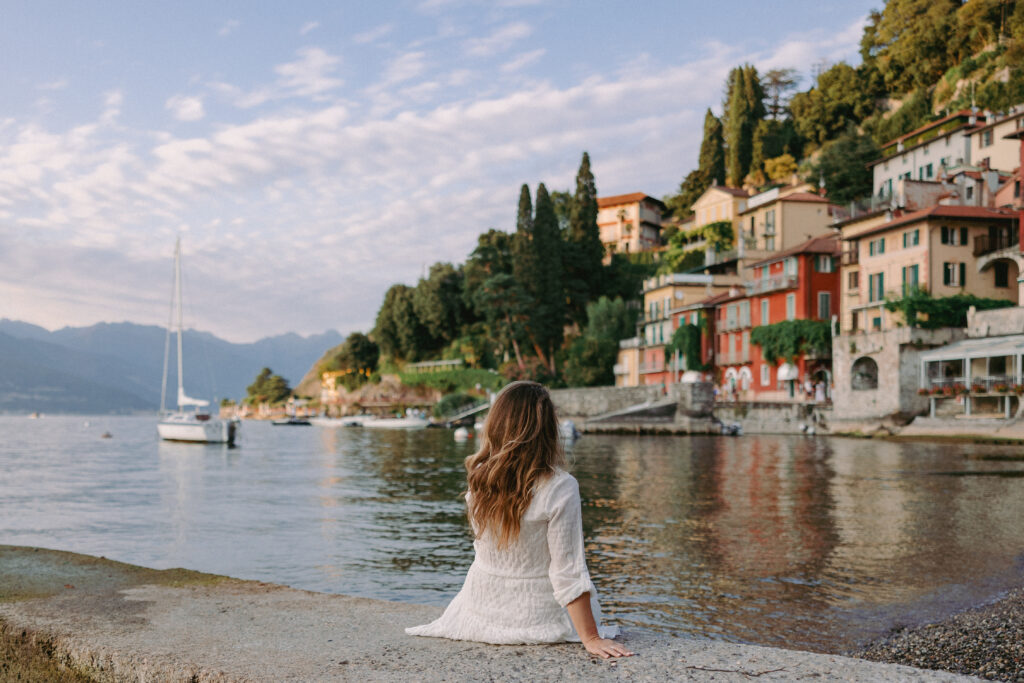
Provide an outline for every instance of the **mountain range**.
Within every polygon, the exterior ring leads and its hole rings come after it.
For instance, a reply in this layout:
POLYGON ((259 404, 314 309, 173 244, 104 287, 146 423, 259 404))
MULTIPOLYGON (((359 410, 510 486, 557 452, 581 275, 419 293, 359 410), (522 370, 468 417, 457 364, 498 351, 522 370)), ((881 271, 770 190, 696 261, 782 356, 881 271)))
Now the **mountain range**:
MULTIPOLYGON (((0 412, 99 413, 146 411, 159 409, 166 332, 165 328, 127 323, 102 323, 86 327, 67 327, 53 331, 24 322, 0 319, 0 412)), ((185 389, 189 396, 217 401, 222 398, 240 399, 246 395, 246 388, 265 366, 295 385, 326 350, 343 342, 343 337, 335 330, 305 337, 291 333, 242 344, 228 342, 206 332, 187 330, 183 335, 185 389)), ((172 336, 167 394, 169 407, 173 407, 177 384, 175 350, 172 336)))

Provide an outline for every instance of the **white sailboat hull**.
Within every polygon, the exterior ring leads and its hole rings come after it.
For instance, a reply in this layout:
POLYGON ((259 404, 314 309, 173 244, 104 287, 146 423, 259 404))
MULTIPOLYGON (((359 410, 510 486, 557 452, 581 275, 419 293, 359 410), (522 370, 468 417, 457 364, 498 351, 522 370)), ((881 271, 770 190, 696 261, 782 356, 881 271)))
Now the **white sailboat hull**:
POLYGON ((361 426, 368 428, 395 429, 422 429, 428 427, 430 423, 427 419, 416 417, 405 417, 401 418, 384 418, 367 420, 363 422, 361 426))
POLYGON ((205 420, 199 420, 195 416, 186 414, 170 415, 158 422, 158 433, 162 440, 198 443, 225 443, 233 446, 236 434, 236 425, 234 421, 212 418, 205 420))

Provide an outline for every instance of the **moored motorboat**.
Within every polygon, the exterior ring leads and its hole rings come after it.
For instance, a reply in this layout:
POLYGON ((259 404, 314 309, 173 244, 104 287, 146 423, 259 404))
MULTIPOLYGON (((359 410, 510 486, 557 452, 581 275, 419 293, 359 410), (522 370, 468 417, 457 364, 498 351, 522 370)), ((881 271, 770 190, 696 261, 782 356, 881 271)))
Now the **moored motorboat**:
POLYGON ((405 416, 407 417, 385 418, 376 418, 363 421, 360 426, 368 428, 401 429, 422 429, 427 427, 431 424, 426 418, 417 416, 405 416))
POLYGON ((272 424, 278 426, 309 426, 312 424, 310 420, 304 417, 296 416, 291 416, 284 418, 276 419, 272 421, 272 424))

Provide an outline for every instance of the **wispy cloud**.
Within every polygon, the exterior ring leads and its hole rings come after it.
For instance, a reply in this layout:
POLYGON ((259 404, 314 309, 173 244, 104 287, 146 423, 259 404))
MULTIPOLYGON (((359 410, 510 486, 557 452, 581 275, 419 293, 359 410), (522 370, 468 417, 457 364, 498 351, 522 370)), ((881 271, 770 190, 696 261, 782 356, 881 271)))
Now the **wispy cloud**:
POLYGON ((520 21, 507 24, 499 28, 488 36, 480 38, 473 38, 465 41, 464 46, 465 51, 469 56, 485 57, 506 51, 519 41, 531 35, 532 27, 525 22, 520 21))
POLYGON ((309 21, 302 26, 299 31, 299 35, 303 36, 320 27, 320 21, 309 21))
POLYGON ((394 25, 389 23, 378 26, 366 31, 353 36, 353 42, 357 44, 371 44, 390 34, 394 29, 394 25))
POLYGON ((55 91, 64 89, 70 84, 66 78, 60 78, 52 81, 36 85, 36 90, 51 91, 55 91))
POLYGON ((512 73, 520 70, 538 61, 547 52, 542 47, 519 55, 501 66, 501 71, 505 73, 512 73))
POLYGON ((170 98, 166 101, 165 106, 172 114, 175 118, 181 121, 196 121, 200 120, 205 116, 205 112, 203 102, 201 97, 176 95, 170 98))
POLYGON ((343 84, 342 80, 334 76, 341 58, 330 54, 319 47, 303 48, 298 51, 299 60, 275 66, 274 70, 280 77, 281 86, 297 95, 304 96, 317 96, 339 87, 343 84))

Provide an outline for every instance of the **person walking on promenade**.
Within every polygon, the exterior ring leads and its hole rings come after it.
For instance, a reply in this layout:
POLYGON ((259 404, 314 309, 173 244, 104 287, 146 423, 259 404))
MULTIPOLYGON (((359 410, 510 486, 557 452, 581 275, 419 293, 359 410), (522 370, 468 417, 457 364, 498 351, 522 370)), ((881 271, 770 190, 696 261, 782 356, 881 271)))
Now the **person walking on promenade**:
POLYGON ((405 629, 407 634, 500 644, 521 644, 581 642, 589 653, 605 658, 634 654, 612 639, 618 634, 618 627, 601 625, 601 613, 584 555, 579 489, 576 479, 564 470, 564 459, 555 411, 547 390, 540 384, 523 381, 509 384, 497 396, 487 418, 479 450, 466 459, 468 490, 466 497, 469 518, 474 534, 475 558, 468 571, 464 584, 440 618, 431 623, 405 629))

